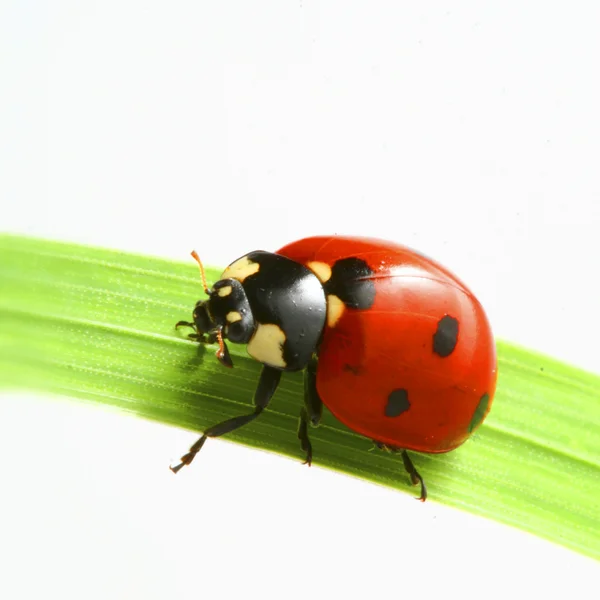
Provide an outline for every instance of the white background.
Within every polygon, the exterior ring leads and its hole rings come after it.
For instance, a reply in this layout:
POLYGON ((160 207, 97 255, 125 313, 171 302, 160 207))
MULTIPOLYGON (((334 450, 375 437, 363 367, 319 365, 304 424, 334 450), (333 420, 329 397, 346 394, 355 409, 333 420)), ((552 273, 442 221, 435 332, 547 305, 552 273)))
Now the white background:
MULTIPOLYGON (((597 81, 600 15, 597 3, 457 2, 450 10, 440 3, 272 1, 242 2, 53 2, 51 12, 42 1, 2 2, 0 9, 0 229, 185 259, 194 247, 208 264, 221 265, 254 248, 273 250, 291 240, 318 233, 360 234, 392 239, 411 245, 447 264, 480 296, 498 335, 598 372, 600 219, 600 94, 597 81)), ((1 597, 121 598, 302 597, 464 596, 582 591, 599 572, 597 563, 506 528, 339 475, 220 441, 210 441, 195 467, 175 478, 164 468, 196 435, 66 403, 3 396, 0 405, 0 454, 3 465, 0 524, 1 597)))

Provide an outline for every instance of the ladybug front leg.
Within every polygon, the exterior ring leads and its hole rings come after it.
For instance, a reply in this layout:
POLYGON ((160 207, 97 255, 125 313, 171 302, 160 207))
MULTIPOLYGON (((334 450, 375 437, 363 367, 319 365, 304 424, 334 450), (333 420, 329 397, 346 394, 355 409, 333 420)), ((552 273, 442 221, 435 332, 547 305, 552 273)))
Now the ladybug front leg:
POLYGON ((215 333, 210 333, 206 334, 197 332, 197 328, 195 324, 191 322, 184 321, 180 321, 176 323, 175 328, 176 330, 182 327, 187 327, 193 329, 194 333, 189 334, 187 337, 190 339, 206 344, 213 344, 217 341, 217 337, 215 333))
POLYGON ((255 409, 251 414, 243 415, 231 418, 211 427, 205 431, 203 436, 196 441, 190 448, 189 452, 180 458, 182 462, 174 467, 170 467, 173 472, 177 473, 182 467, 191 463, 196 455, 202 448, 207 438, 214 437, 219 437, 238 429, 257 418, 268 405, 281 379, 282 371, 268 366, 264 366, 260 376, 259 381, 254 397, 254 401, 255 409))
POLYGON ((323 407, 322 401, 318 393, 316 383, 317 361, 314 357, 308 365, 304 374, 304 405, 300 414, 300 421, 298 429, 298 438, 300 441, 302 450, 306 453, 306 459, 304 463, 310 466, 312 462, 312 446, 308 434, 308 423, 316 427, 320 423, 323 407))

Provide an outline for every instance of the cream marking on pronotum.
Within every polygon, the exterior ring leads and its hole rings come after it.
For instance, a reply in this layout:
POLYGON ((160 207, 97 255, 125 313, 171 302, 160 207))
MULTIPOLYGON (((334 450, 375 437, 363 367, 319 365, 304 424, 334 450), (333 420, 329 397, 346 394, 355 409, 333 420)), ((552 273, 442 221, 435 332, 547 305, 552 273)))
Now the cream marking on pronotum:
POLYGON ((242 320, 242 317, 240 313, 236 311, 231 311, 227 313, 226 318, 227 322, 230 323, 234 323, 242 320))
POLYGON ((345 305, 343 301, 338 297, 331 294, 327 296, 327 322, 328 326, 333 328, 337 323, 341 317, 345 309, 345 305))
POLYGON ((219 297, 225 297, 231 294, 232 292, 232 286, 225 286, 223 287, 218 289, 218 293, 217 291, 219 297))
POLYGON ((331 267, 327 264, 323 262, 317 261, 308 262, 306 266, 315 273, 318 278, 323 284, 327 282, 331 277, 332 273, 331 267))
POLYGON ((227 279, 232 278, 242 282, 248 277, 258 272, 260 267, 259 263, 252 262, 246 257, 242 257, 225 269, 221 276, 221 279, 227 279))
POLYGON ((283 358, 283 345, 286 339, 285 334, 280 327, 274 324, 259 324, 254 335, 251 339, 247 346, 247 351, 252 357, 260 362, 276 367, 285 368, 286 363, 283 358))

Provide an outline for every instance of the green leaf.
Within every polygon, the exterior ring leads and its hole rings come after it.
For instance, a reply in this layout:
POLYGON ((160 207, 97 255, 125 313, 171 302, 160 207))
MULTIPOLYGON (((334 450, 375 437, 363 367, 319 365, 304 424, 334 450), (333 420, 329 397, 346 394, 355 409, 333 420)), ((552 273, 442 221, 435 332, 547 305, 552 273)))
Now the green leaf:
MULTIPOLYGON (((215 348, 201 348, 173 329, 176 321, 190 318, 193 304, 202 294, 197 267, 192 260, 181 263, 82 246, 5 235, 0 237, 0 386, 5 389, 28 388, 118 407, 141 416, 199 431, 209 425, 248 411, 260 366, 247 357, 243 347, 232 348, 235 370, 223 369, 213 355, 215 348)), ((549 358, 500 341, 498 390, 491 414, 475 436, 461 448, 445 455, 414 455, 414 461, 427 482, 431 500, 450 505, 518 527, 595 558, 600 558, 600 378, 549 358)), ((380 451, 367 452, 373 445, 338 423, 326 411, 322 426, 311 432, 316 463, 413 494, 399 458, 380 451)), ((298 375, 287 375, 270 408, 261 418, 227 437, 239 442, 303 459, 295 434, 301 401, 302 380, 298 375)), ((218 278, 218 271, 208 269, 209 282, 218 278)))

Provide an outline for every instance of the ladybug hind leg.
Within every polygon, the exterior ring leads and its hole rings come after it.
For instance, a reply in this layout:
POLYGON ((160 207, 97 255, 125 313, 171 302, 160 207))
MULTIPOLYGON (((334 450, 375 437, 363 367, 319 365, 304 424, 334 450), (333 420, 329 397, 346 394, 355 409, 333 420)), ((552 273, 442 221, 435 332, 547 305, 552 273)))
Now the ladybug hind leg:
POLYGON ((427 499, 427 489, 423 479, 415 467, 411 459, 406 450, 402 450, 402 458, 405 469, 409 475, 413 485, 417 485, 420 484, 421 488, 421 493, 418 499, 423 502, 427 499))
POLYGON ((392 453, 402 452, 401 454, 405 470, 409 474, 412 485, 421 485, 421 491, 420 495, 417 499, 423 502, 427 499, 427 489, 424 480, 417 470, 406 450, 402 450, 398 448, 384 444, 384 443, 373 440, 373 442, 376 448, 392 453))
POLYGON ((312 358, 304 372, 304 405, 301 410, 298 431, 298 438, 300 442, 302 450, 306 453, 306 459, 303 464, 312 465, 312 445, 309 438, 308 431, 309 422, 314 427, 319 425, 322 416, 323 404, 317 390, 316 382, 317 366, 317 359, 312 358))
POLYGON ((190 448, 188 453, 181 457, 181 462, 170 469, 176 474, 182 467, 190 464, 201 449, 208 438, 221 436, 236 430, 252 421, 258 417, 268 405, 281 379, 282 371, 268 366, 264 366, 260 376, 259 381, 254 397, 254 402, 255 408, 252 413, 231 418, 207 429, 204 433, 190 448))

